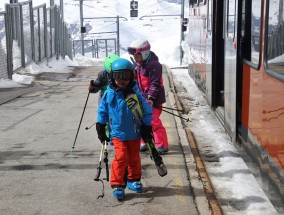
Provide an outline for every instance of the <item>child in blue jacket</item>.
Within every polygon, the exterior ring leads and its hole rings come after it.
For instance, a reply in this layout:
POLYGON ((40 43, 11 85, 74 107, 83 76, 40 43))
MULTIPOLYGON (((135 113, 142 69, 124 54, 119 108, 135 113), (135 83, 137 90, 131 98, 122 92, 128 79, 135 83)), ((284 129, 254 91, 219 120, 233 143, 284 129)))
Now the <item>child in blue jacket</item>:
POLYGON ((110 130, 110 137, 114 146, 115 156, 112 162, 111 175, 110 183, 113 190, 114 197, 121 201, 125 196, 124 188, 126 187, 138 193, 142 193, 142 185, 140 181, 142 176, 140 152, 140 139, 148 140, 152 138, 152 128, 151 124, 152 118, 152 108, 138 90, 136 82, 134 81, 133 66, 131 62, 125 59, 121 58, 114 61, 111 65, 110 77, 111 81, 101 100, 98 110, 98 117, 96 125, 98 136, 101 142, 108 141, 108 138, 105 133, 105 127, 108 122, 111 129, 110 130), (135 93, 139 101, 137 103, 143 114, 141 119, 137 119, 125 100, 129 95, 135 93), (125 181, 125 174, 127 171, 127 181, 125 181))

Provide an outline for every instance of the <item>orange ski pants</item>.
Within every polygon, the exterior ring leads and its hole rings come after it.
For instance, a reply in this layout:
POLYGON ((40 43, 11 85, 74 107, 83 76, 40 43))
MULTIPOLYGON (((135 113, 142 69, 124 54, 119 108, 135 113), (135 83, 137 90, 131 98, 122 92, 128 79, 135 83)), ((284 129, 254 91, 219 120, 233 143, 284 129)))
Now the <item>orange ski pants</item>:
POLYGON ((141 167, 140 148, 140 139, 122 141, 117 138, 112 138, 112 140, 114 147, 115 152, 115 156, 112 162, 111 175, 111 177, 110 182, 111 186, 125 186, 125 181, 124 179, 125 177, 126 167, 128 171, 127 180, 130 181, 138 181, 141 179, 142 173, 141 167))

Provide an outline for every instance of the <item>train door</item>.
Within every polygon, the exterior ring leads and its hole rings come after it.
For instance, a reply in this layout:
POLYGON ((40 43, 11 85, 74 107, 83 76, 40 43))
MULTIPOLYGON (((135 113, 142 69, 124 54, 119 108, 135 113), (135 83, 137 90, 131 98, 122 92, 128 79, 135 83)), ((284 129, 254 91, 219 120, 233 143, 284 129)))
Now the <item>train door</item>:
MULTIPOLYGON (((251 98, 251 94, 255 94, 255 89, 251 90, 251 83, 258 83, 260 78, 251 78, 251 70, 255 71, 255 75, 259 73, 261 57, 260 59, 261 35, 261 7, 260 7, 262 0, 254 0, 250 1, 242 0, 239 7, 240 12, 238 16, 239 18, 239 34, 238 38, 240 38, 238 42, 238 64, 237 87, 238 91, 237 114, 238 132, 241 136, 244 141, 247 141, 248 135, 250 108, 251 98)), ((261 95, 261 90, 258 89, 256 94, 261 95)), ((257 100, 261 100, 262 96, 259 96, 257 100)), ((255 109, 252 113, 256 113, 255 109)))
POLYGON ((238 0, 225 0, 224 3, 224 17, 223 21, 224 21, 223 25, 224 39, 224 95, 224 126, 231 138, 234 142, 236 139, 236 101, 237 89, 236 85, 237 69, 236 63, 237 63, 237 19, 238 0))
POLYGON ((212 60, 212 76, 211 80, 212 84, 212 100, 211 105, 215 110, 216 115, 220 118, 220 122, 224 122, 224 65, 224 49, 223 26, 223 12, 224 2, 222 1, 212 0, 212 11, 213 15, 212 24, 212 56, 211 54, 212 60))

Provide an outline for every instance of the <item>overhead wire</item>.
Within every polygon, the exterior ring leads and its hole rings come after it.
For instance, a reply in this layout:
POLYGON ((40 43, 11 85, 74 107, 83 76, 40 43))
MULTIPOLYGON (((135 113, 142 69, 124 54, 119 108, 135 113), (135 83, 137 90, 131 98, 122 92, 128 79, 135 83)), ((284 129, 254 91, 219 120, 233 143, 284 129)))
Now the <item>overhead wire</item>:
MULTIPOLYGON (((161 3, 162 2, 166 2, 164 1, 157 2, 155 3, 150 5, 146 5, 146 3, 150 2, 152 0, 149 0, 144 2, 140 5, 139 13, 140 11, 140 14, 142 10, 142 12, 148 10, 154 6, 161 3), (144 4, 145 6, 141 8, 144 4)), ((102 24, 97 26, 96 31, 102 31, 105 29, 109 29, 110 26, 116 25, 116 23, 112 23, 108 25, 102 24)), ((122 28, 121 27, 120 32, 125 32, 123 33, 130 31, 135 28, 139 27, 143 27, 144 23, 140 23, 135 26, 132 26, 128 28, 122 28)), ((118 16, 116 14, 97 8, 93 7, 96 9, 100 11, 114 15, 118 16)), ((164 8, 158 11, 160 12, 164 11, 170 8, 172 8, 172 6, 171 6, 164 8)), ((152 19, 153 26, 156 23, 160 22, 162 20, 157 20, 153 21, 152 19)), ((163 21, 172 19, 174 18, 163 18, 163 21)), ((124 15, 130 12, 128 11, 126 12, 121 14, 122 17, 124 15)), ((158 12, 155 12, 150 15, 154 15, 158 12)), ((111 33, 108 35, 112 35, 112 33, 111 33)), ((86 20, 89 18, 85 18, 86 20)), ((180 11, 178 10, 177 10, 178 12, 180 11)), ((173 11, 170 12, 173 13, 173 11)), ((163 16, 162 13, 161 16, 163 16)), ((115 32, 113 33, 114 35, 115 33, 115 32)), ((146 14, 145 16, 147 16, 146 14)), ((90 20, 89 22, 91 22, 90 20)))
MULTIPOLYGON (((120 29, 121 32, 127 32, 127 29, 133 29, 137 27, 137 26, 141 26, 140 27, 144 25, 145 24, 138 24, 138 25, 130 27, 131 28, 124 29, 120 29)), ((108 26, 104 26, 101 28, 97 29, 98 31, 103 29, 109 26, 111 25, 108 25, 108 26)), ((165 8, 162 10, 159 11, 168 10, 166 9, 170 8, 170 5, 169 7, 165 8)), ((167 20, 172 19, 174 18, 164 18, 164 20, 167 20)), ((153 24, 155 24, 155 22, 154 20, 153 24)), ((158 21, 156 21, 156 22, 160 22, 158 21)), ((161 16, 163 16, 162 14, 161 16)), ((174 19, 176 19, 175 17, 174 19)))
MULTIPOLYGON (((148 10, 155 5, 159 4, 162 2, 158 2, 150 5, 148 5, 141 9, 139 9, 139 10, 141 14, 141 10, 143 14, 143 11, 148 10)), ((158 12, 160 12, 166 10, 169 8, 173 7, 171 6, 164 8, 158 12)), ((142 5, 146 4, 146 3, 151 1, 152 0, 148 0, 141 4, 142 5)), ((128 11, 126 12, 121 14, 122 17, 124 15, 130 12, 128 11)), ((100 30, 106 27, 107 27, 109 26, 105 26, 96 30, 100 30)), ((105 12, 106 12, 106 11, 99 9, 97 9, 105 12)), ((109 13, 108 11, 107 13, 109 13)))

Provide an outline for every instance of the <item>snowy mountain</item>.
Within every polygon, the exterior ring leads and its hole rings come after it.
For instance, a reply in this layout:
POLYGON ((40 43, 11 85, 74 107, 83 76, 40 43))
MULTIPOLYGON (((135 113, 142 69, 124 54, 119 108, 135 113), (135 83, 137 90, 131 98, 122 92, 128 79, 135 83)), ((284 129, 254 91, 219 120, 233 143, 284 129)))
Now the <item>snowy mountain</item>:
MULTIPOLYGON (((138 0, 138 17, 132 18, 130 16, 130 1, 125 1, 111 0, 107 1, 95 0, 85 0, 83 3, 83 16, 84 20, 83 24, 87 31, 84 35, 84 39, 96 39, 117 38, 117 28, 116 17, 119 16, 119 24, 120 42, 121 48, 119 53, 123 56, 126 52, 127 46, 134 40, 138 38, 148 39, 151 44, 153 51, 155 52, 156 43, 164 43, 164 49, 162 50, 158 49, 163 53, 156 52, 157 56, 165 56, 165 59, 159 59, 162 61, 168 62, 175 52, 179 52, 180 36, 180 23, 181 5, 180 0, 156 0, 158 1, 142 0, 138 0)), ((64 0, 63 8, 64 10, 64 19, 68 25, 68 30, 73 40, 78 40, 81 38, 80 27, 80 2, 77 0, 64 0)), ((48 8, 50 5, 50 0, 33 0, 33 7, 46 3, 48 8)), ((10 2, 7 0, 1 0, 0 8, 4 8, 4 4, 10 2)), ((60 4, 60 0, 54 0, 55 4, 60 4)), ((176 63, 179 59, 175 59, 171 60, 176 63)), ((185 6, 189 5, 185 2, 185 6)), ((185 8, 185 14, 187 11, 185 8)))

